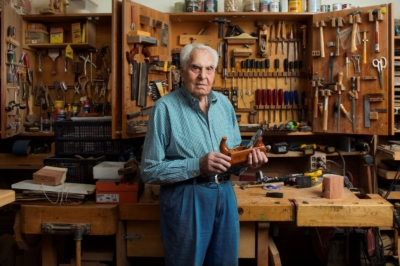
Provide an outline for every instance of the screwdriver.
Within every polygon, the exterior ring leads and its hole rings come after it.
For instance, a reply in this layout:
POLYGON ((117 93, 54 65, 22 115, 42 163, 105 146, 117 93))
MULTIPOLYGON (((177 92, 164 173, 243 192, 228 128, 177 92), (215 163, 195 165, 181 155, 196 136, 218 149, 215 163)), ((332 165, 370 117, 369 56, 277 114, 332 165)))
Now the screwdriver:
POLYGON ((305 117, 305 108, 306 102, 305 104, 306 98, 306 92, 304 91, 302 91, 301 96, 301 103, 302 107, 301 112, 301 120, 304 121, 305 117))
POLYGON ((278 96, 278 89, 273 89, 272 94, 272 103, 274 107, 274 115, 273 120, 275 123, 276 113, 277 98, 278 96))
POLYGON ((266 107, 265 107, 267 103, 267 89, 262 89, 262 103, 264 111, 263 114, 264 119, 263 123, 266 124, 265 115, 265 111, 266 107))
POLYGON ((259 113, 261 109, 261 91, 260 89, 256 89, 255 94, 255 98, 256 104, 258 108, 259 113))
POLYGON ((278 103, 280 106, 280 122, 282 122, 282 112, 283 96, 283 89, 280 88, 278 91, 278 103))
POLYGON ((265 68, 267 73, 266 74, 266 79, 267 85, 266 83, 266 88, 268 88, 268 77, 270 65, 270 61, 269 59, 265 59, 265 68))
POLYGON ((294 102, 296 106, 297 109, 299 104, 299 100, 298 91, 297 90, 294 90, 294 102))
POLYGON ((260 71, 259 75, 261 78, 261 87, 262 89, 263 87, 265 90, 266 86, 264 87, 263 84, 263 78, 265 70, 265 63, 264 61, 260 61, 260 71))
POLYGON ((286 59, 288 58, 284 59, 284 71, 286 72, 285 81, 285 86, 287 84, 288 70, 288 59, 286 59))
POLYGON ((251 59, 246 59, 246 64, 247 80, 246 84, 247 88, 247 95, 250 95, 248 83, 249 81, 249 77, 250 73, 249 75, 251 65, 250 60, 251 59))
POLYGON ((298 61, 294 61, 294 67, 295 77, 295 81, 297 81, 297 75, 298 65, 298 61))
POLYGON ((289 64, 289 71, 291 72, 290 77, 290 85, 289 98, 289 102, 291 106, 291 119, 295 120, 294 119, 293 104, 293 99, 292 82, 292 77, 294 65, 293 61, 290 61, 289 64))
POLYGON ((352 123, 353 123, 352 119, 351 119, 349 114, 343 105, 342 103, 340 106, 340 108, 343 112, 347 119, 352 123))
POLYGON ((285 114, 285 118, 287 121, 288 117, 287 114, 289 97, 289 93, 290 92, 286 91, 284 93, 284 104, 286 109, 285 114))
POLYGON ((250 63, 250 67, 252 74, 251 73, 252 79, 252 84, 251 89, 252 89, 251 91, 253 95, 254 93, 254 82, 255 66, 255 59, 251 59, 250 63))
POLYGON ((268 123, 272 122, 271 121, 270 111, 272 98, 271 91, 271 89, 266 89, 267 96, 266 94, 266 96, 268 108, 268 123))
POLYGON ((240 65, 241 69, 242 83, 242 90, 241 94, 242 100, 244 104, 245 108, 246 107, 245 94, 244 77, 244 73, 246 69, 246 61, 244 60, 242 61, 241 61, 240 65))
POLYGON ((259 85, 259 77, 261 65, 260 67, 260 61, 256 61, 255 64, 256 67, 255 72, 257 72, 253 74, 256 74, 256 88, 262 88, 259 85))
POLYGON ((234 79, 235 67, 235 57, 233 56, 231 56, 231 64, 232 80, 232 89, 236 88, 235 87, 234 79))
POLYGON ((275 59, 274 62, 275 71, 276 73, 275 72, 276 76, 276 90, 278 87, 278 79, 279 63, 279 59, 275 59))

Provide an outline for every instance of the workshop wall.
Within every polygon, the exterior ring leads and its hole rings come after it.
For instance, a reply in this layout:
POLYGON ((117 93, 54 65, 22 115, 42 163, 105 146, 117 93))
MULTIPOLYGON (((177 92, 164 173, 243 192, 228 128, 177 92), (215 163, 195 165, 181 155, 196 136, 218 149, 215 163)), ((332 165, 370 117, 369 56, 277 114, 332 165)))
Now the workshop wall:
MULTIPOLYGON (((98 6, 92 4, 89 0, 83 1, 76 1, 70 0, 67 9, 67 13, 76 13, 82 11, 93 13, 102 13, 111 12, 111 0, 94 0, 92 1, 98 3, 98 6)), ((179 2, 184 2, 183 0, 177 1, 179 0, 148 1, 150 0, 133 0, 140 4, 145 5, 153 9, 163 12, 174 12, 174 3, 179 2)), ((392 2, 396 1, 378 0, 347 0, 342 3, 350 3, 354 6, 371 6, 379 4, 383 4, 392 2)), ((43 9, 48 6, 49 2, 48 0, 33 0, 32 3, 32 7, 33 13, 39 13, 39 10, 43 9)), ((395 11, 395 18, 400 18, 400 4, 394 5, 395 11)), ((321 0, 321 4, 327 4, 331 5, 339 2, 336 0, 321 0)), ((224 0, 218 0, 218 11, 224 11, 224 0)), ((242 10, 241 5, 243 1, 239 1, 239 10, 242 10)))

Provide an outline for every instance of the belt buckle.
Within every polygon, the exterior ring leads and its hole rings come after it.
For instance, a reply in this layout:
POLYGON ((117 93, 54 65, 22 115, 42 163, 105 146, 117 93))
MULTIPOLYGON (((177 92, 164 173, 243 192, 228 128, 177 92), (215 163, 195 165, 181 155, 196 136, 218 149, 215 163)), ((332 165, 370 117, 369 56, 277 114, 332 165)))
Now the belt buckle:
POLYGON ((218 178, 218 174, 216 174, 214 178, 215 183, 218 184, 219 184, 218 178))

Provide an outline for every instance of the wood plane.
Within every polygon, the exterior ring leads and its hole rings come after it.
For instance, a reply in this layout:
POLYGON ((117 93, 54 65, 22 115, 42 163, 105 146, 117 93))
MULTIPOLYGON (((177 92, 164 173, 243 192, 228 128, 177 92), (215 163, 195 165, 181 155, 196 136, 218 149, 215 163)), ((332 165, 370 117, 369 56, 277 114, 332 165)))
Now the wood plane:
POLYGON ((262 138, 261 136, 252 148, 247 148, 244 146, 240 146, 232 149, 228 149, 226 146, 227 137, 223 137, 220 143, 220 149, 221 153, 227 155, 231 157, 231 165, 234 165, 242 163, 246 163, 248 155, 252 152, 252 150, 258 149, 266 154, 266 148, 263 142, 262 143, 262 138))

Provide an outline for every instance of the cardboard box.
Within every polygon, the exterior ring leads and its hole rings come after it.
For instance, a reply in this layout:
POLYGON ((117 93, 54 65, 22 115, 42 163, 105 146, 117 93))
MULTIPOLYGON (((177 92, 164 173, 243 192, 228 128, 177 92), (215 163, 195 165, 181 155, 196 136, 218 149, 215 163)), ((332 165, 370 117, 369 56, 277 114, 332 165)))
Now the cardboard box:
POLYGON ((50 43, 64 43, 64 29, 62 28, 50 28, 50 43))
POLYGON ((62 168, 56 167, 46 166, 34 173, 33 174, 33 183, 36 184, 41 184, 51 186, 56 186, 64 183, 66 178, 66 174, 68 170, 67 168, 62 168))
POLYGON ((139 199, 144 187, 143 182, 137 182, 125 183, 119 182, 119 178, 118 180, 103 180, 96 182, 96 203, 138 203, 139 199))
POLYGON ((93 167, 93 179, 100 179, 104 180, 105 179, 109 180, 114 179, 118 180, 123 177, 118 174, 118 169, 123 168, 124 168, 124 166, 125 162, 118 162, 104 161, 93 167))
POLYGON ((71 30, 72 36, 72 43, 82 43, 82 32, 81 23, 77 22, 79 23, 73 23, 71 24, 72 32, 71 30))
POLYGON ((32 29, 30 30, 26 30, 25 39, 25 43, 28 44, 45 43, 49 43, 50 37, 49 39, 49 34, 48 32, 43 30, 38 30, 32 29))

